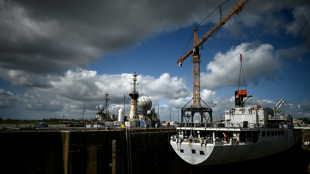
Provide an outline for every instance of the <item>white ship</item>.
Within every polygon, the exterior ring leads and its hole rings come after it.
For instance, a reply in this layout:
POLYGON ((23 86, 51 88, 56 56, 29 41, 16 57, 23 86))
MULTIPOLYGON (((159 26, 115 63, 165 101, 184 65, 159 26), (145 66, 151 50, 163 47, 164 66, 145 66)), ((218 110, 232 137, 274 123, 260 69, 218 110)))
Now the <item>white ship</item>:
MULTIPOLYGON (((265 108, 259 105, 254 105, 244 106, 244 102, 243 99, 248 98, 246 90, 239 90, 235 92, 235 108, 230 110, 225 110, 225 120, 218 122, 207 122, 205 116, 202 114, 200 123, 199 121, 193 122, 193 116, 191 116, 191 122, 180 122, 177 128, 178 134, 171 136, 170 143, 177 155, 187 162, 193 165, 214 165, 238 162, 260 158, 275 154, 287 150, 300 140, 299 134, 295 132, 292 122, 292 117, 288 115, 284 115, 279 109, 284 102, 283 100, 279 100, 277 104, 272 108, 265 108)), ((212 109, 211 111, 211 121, 212 119, 212 109)), ((189 113, 187 116, 190 118, 189 113)))

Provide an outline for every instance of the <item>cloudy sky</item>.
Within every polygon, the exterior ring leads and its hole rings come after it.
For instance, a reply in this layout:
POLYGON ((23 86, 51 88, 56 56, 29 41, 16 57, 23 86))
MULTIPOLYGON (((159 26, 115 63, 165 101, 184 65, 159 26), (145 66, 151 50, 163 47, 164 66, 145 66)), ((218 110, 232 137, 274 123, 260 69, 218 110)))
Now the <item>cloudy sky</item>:
MULTIPOLYGON (((86 108, 85 119, 94 118, 97 105, 104 104, 105 93, 110 93, 110 108, 115 114, 118 108, 123 106, 125 94, 126 110, 128 115, 130 99, 128 95, 132 89, 132 74, 137 71, 140 96, 145 95, 152 99, 154 108, 159 109, 162 120, 168 120, 171 108, 173 120, 177 120, 178 112, 192 97, 192 63, 190 59, 184 61, 182 69, 176 62, 185 52, 192 48, 193 27, 199 26, 198 38, 207 32, 221 17, 218 8, 210 17, 209 14, 220 5, 223 1, 211 0, 161 0, 157 1, 149 0, 93 0, 89 1, 77 0, 26 0, 0 0, 0 118, 5 119, 75 118, 82 119, 84 103, 86 108)), ((264 106, 273 106, 278 99, 282 98, 288 102, 281 109, 294 117, 310 117, 310 68, 310 33, 310 4, 308 0, 286 0, 282 1, 270 0, 252 0, 239 15, 235 16, 204 44, 201 50, 201 98, 212 107, 217 118, 221 118, 224 110, 234 107, 233 93, 238 88, 239 70, 239 54, 243 54, 243 69, 247 92, 255 97, 249 99, 249 104, 260 104, 264 106)), ((232 0, 221 6, 223 17, 236 4, 237 0, 232 0)))

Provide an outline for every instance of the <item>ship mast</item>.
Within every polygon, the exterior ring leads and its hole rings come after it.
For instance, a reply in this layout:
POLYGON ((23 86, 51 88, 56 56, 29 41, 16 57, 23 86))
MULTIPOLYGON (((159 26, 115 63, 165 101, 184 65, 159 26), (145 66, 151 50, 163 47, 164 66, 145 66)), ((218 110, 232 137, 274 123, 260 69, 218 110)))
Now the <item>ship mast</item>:
POLYGON ((136 119, 137 117, 137 100, 139 96, 139 94, 137 90, 136 89, 136 84, 137 86, 136 80, 137 82, 137 76, 136 71, 133 75, 133 90, 129 95, 131 98, 131 104, 129 118, 132 119, 136 119))

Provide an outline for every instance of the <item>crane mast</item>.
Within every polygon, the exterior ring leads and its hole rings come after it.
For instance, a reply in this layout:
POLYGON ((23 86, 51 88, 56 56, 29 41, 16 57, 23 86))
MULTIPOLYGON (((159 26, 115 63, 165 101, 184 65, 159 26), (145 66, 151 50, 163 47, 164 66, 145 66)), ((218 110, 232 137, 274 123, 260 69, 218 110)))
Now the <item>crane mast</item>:
POLYGON ((195 113, 195 112, 199 112, 201 115, 201 123, 205 114, 202 113, 208 112, 210 116, 211 122, 212 120, 212 110, 210 107, 206 108, 201 107, 201 105, 200 100, 201 102, 200 93, 200 62, 199 47, 206 41, 217 31, 226 23, 236 14, 239 14, 249 1, 250 0, 240 0, 234 8, 224 17, 206 33, 198 40, 197 27, 195 27, 194 32, 194 39, 193 48, 190 50, 182 57, 177 61, 177 62, 181 68, 182 65, 184 60, 192 54, 193 54, 192 58, 193 66, 193 103, 192 107, 188 108, 184 108, 187 106, 185 105, 182 109, 181 121, 183 121, 183 117, 185 117, 185 112, 190 110, 191 114, 190 116, 187 117, 191 117, 191 118, 193 122, 193 117, 195 113))
MULTIPOLYGON (((200 102, 200 62, 199 47, 194 47, 193 52, 192 63, 193 61, 193 106, 197 108, 201 107, 200 102)), ((198 40, 198 36, 197 32, 198 28, 196 27, 195 26, 194 35, 194 45, 197 44, 198 40)))

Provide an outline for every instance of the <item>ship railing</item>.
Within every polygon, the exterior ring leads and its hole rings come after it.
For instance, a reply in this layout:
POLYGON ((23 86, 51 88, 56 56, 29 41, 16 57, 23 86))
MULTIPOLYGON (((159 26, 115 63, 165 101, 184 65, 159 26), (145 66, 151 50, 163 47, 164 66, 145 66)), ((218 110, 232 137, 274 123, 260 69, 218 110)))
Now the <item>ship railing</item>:
POLYGON ((250 123, 238 122, 234 123, 230 122, 226 122, 225 125, 225 127, 230 128, 259 128, 260 126, 260 124, 256 123, 250 123))
POLYGON ((225 124, 221 123, 201 123, 185 122, 180 122, 179 124, 178 122, 178 127, 197 127, 197 128, 201 127, 206 128, 210 128, 215 127, 213 128, 220 127, 225 127, 225 124))
POLYGON ((171 136, 171 139, 169 140, 179 143, 186 142, 193 143, 208 144, 214 144, 212 143, 216 141, 220 142, 222 140, 220 139, 219 138, 218 136, 216 139, 213 139, 213 137, 200 137, 202 138, 195 137, 197 138, 190 137, 192 138, 186 137, 183 138, 175 136, 171 136))
POLYGON ((220 128, 224 127, 233 128, 256 128, 260 127, 260 125, 256 123, 249 123, 245 125, 244 123, 233 123, 229 122, 223 123, 200 123, 184 122, 180 122, 182 123, 178 123, 178 127, 183 127, 188 128, 186 127, 205 128, 220 128))
POLYGON ((181 144, 181 143, 185 142, 186 143, 200 143, 201 145, 214 144, 231 144, 248 143, 255 143, 253 137, 244 137, 246 136, 238 137, 200 137, 201 138, 195 137, 197 138, 189 137, 185 136, 185 137, 171 136, 171 138, 170 140, 181 144))
POLYGON ((232 144, 247 143, 254 143, 254 138, 252 137, 247 137, 244 136, 240 137, 215 137, 215 140, 213 140, 217 143, 228 144, 232 144))
POLYGON ((246 123, 246 124, 243 122, 235 122, 215 123, 202 123, 184 122, 180 122, 179 124, 178 122, 178 127, 193 128, 223 128, 221 127, 230 128, 286 128, 287 126, 286 124, 280 123, 266 123, 262 124, 256 123, 246 123))
POLYGON ((301 127, 310 127, 310 124, 302 124, 301 127))
POLYGON ((262 124, 261 127, 264 128, 287 128, 287 124, 279 123, 264 123, 266 124, 262 124))

